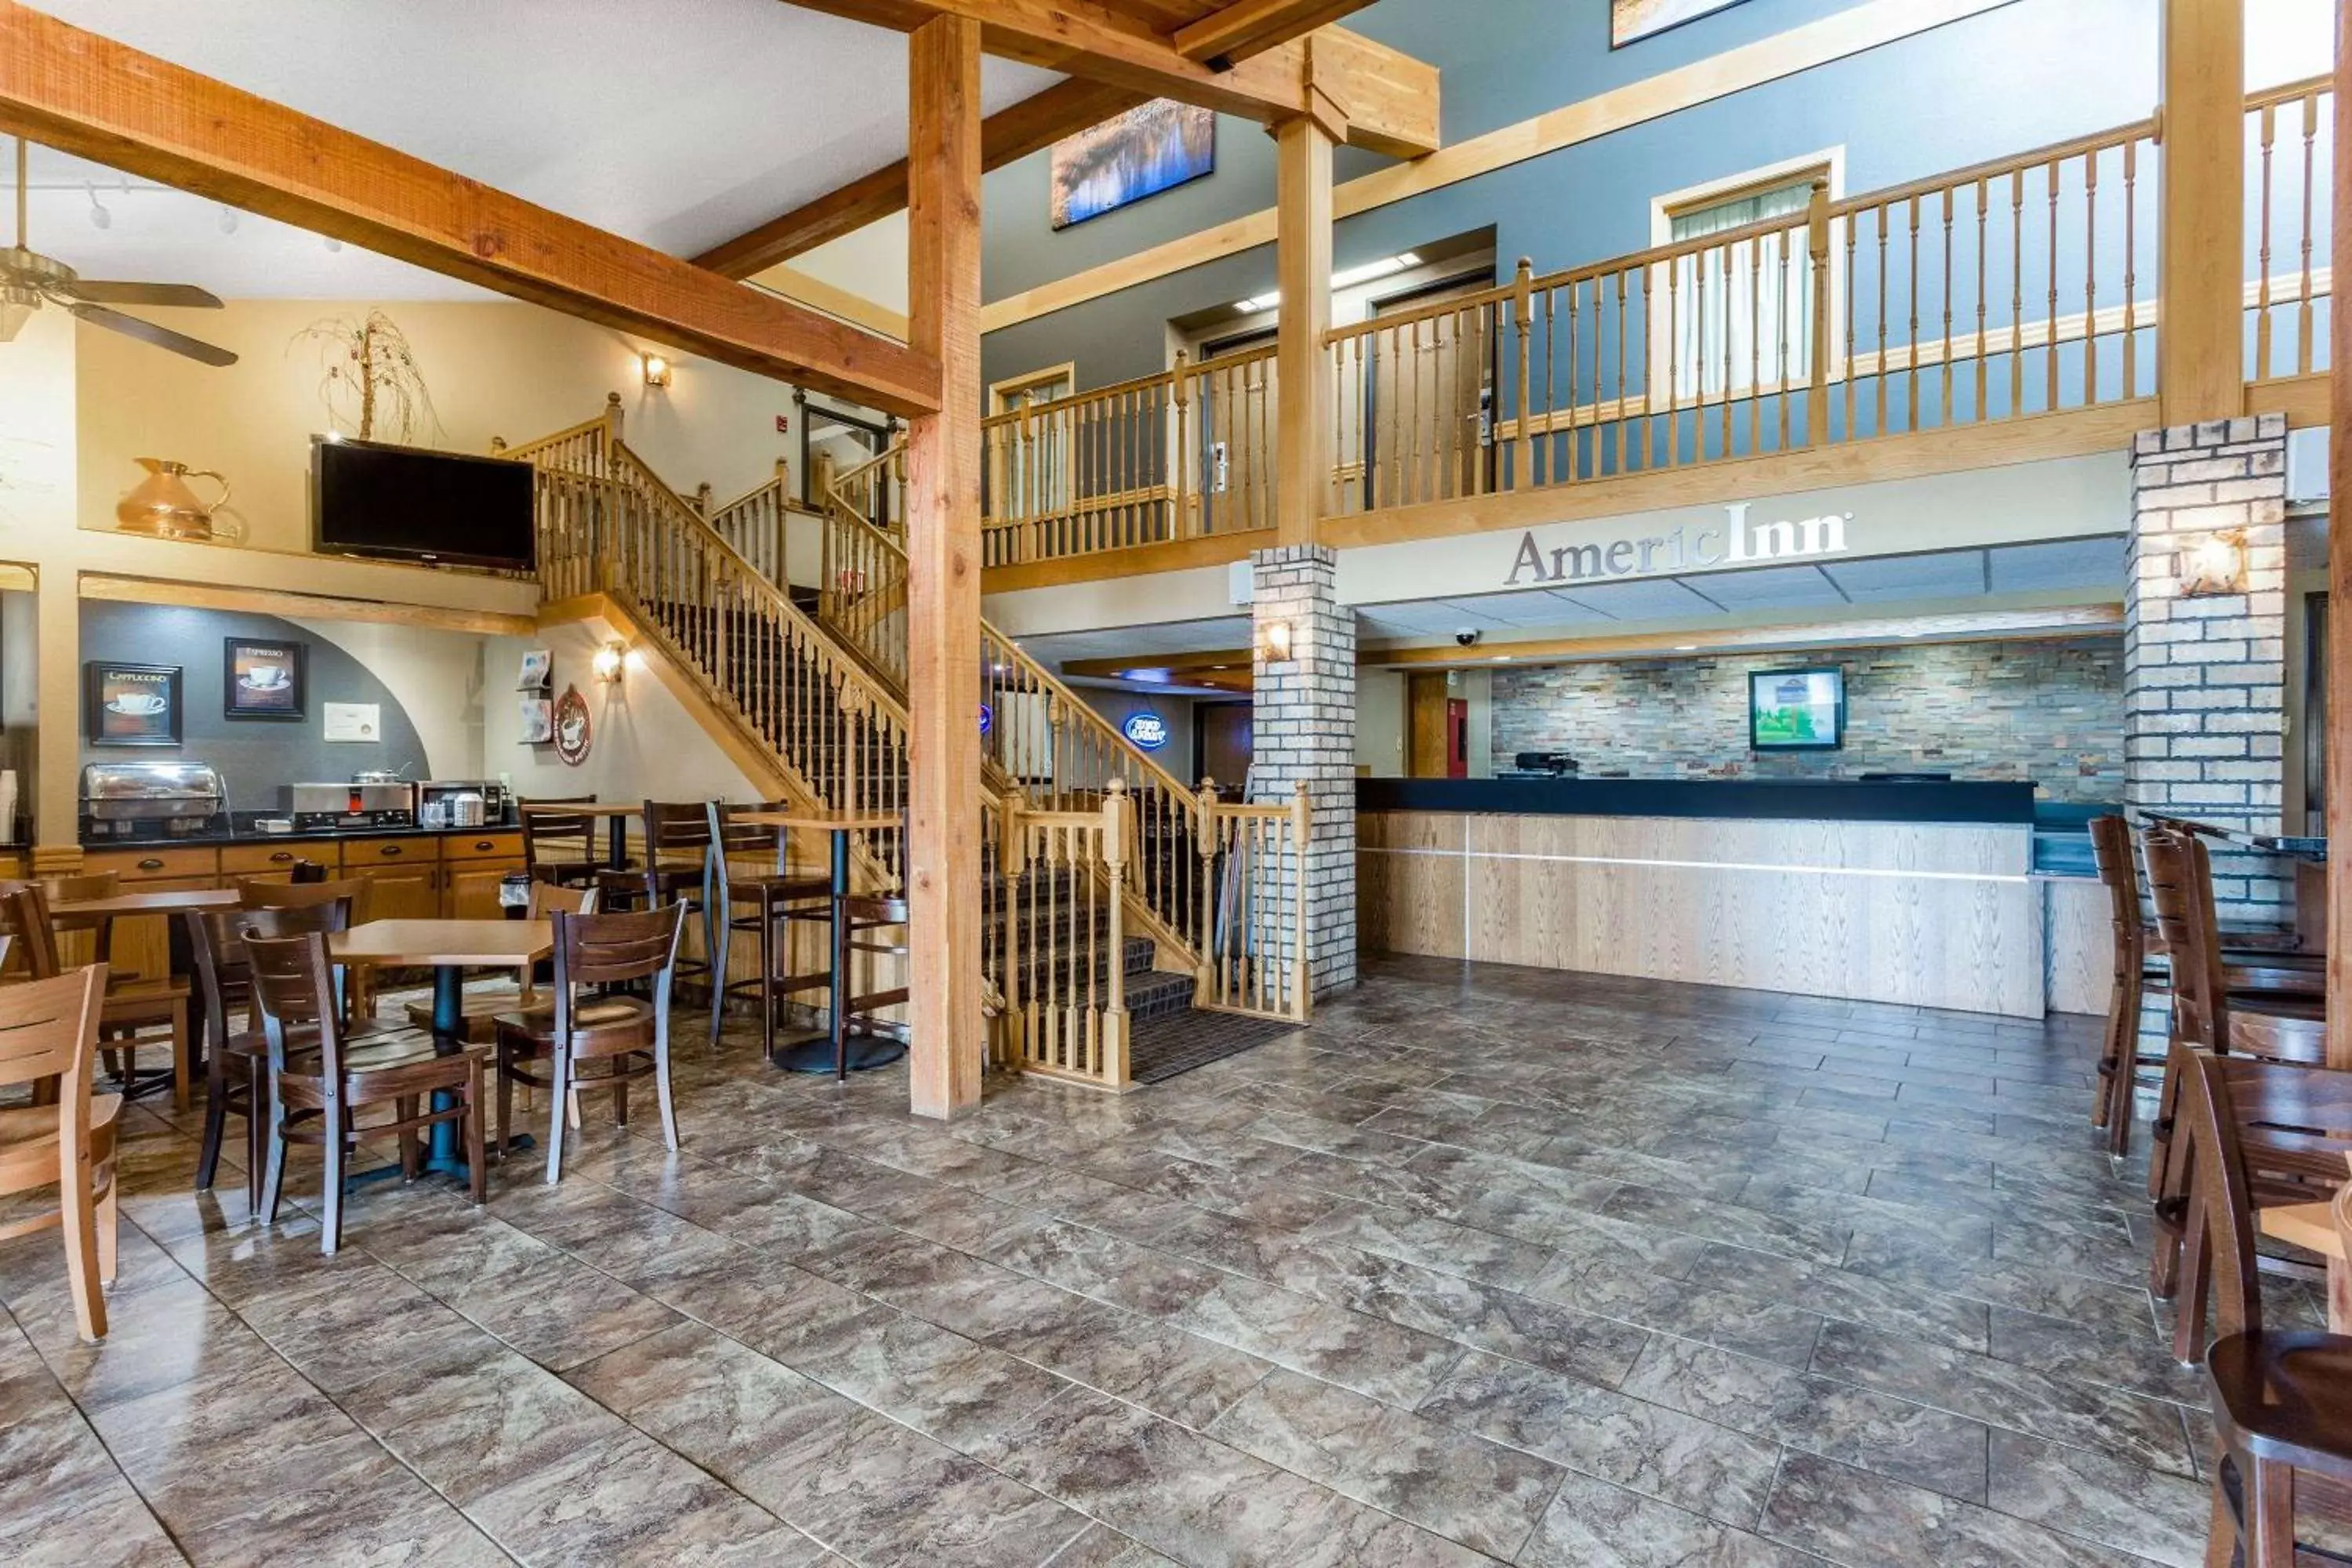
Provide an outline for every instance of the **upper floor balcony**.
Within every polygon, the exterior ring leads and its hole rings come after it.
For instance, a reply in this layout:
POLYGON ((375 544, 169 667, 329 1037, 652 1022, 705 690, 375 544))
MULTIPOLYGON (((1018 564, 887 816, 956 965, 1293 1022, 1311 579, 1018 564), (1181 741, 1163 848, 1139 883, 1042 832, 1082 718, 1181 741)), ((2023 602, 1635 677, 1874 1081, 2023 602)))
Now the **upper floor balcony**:
MULTIPOLYGON (((1780 489, 2124 447, 2134 431, 2157 425, 2168 282, 2159 265, 2166 152, 2160 114, 1889 189, 1839 195, 1829 165, 1785 167, 1675 223, 1675 237, 1647 250, 1550 272, 1522 260, 1507 282, 1333 328, 1324 340, 1322 531, 1328 542, 1370 543, 1581 512, 1626 511, 1755 493, 1761 462, 1780 489)), ((996 413, 984 423, 986 564, 1053 569, 998 574, 1006 584, 1236 558, 1275 527, 1277 395, 1276 351, 1265 343, 1142 378, 996 413)), ((2325 77, 2251 93, 2243 102, 2242 410, 2317 417, 2327 366, 2332 95, 2325 77)))

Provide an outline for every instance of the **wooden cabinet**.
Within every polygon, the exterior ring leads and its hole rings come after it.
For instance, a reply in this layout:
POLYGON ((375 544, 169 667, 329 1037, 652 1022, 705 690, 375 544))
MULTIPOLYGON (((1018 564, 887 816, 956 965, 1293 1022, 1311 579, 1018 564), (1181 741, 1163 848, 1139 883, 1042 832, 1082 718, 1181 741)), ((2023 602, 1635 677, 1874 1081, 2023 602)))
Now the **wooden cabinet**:
POLYGON ((437 839, 425 837, 349 840, 342 844, 342 874, 347 878, 359 878, 370 883, 366 917, 371 920, 430 919, 441 915, 440 845, 437 839))
MULTIPOLYGON (((218 885, 219 850, 213 847, 158 846, 94 851, 85 855, 85 873, 114 872, 123 891, 171 891, 210 889, 218 885)), ((148 915, 112 921, 110 942, 110 963, 116 973, 159 977, 171 973, 172 916, 148 915)))
POLYGON ((225 846, 220 851, 220 871, 228 885, 241 879, 290 881, 296 865, 306 860, 322 863, 332 876, 340 865, 335 845, 310 843, 278 845, 262 843, 225 846))
POLYGON ((499 885, 508 875, 525 869, 519 833, 487 830, 453 833, 441 840, 444 866, 441 910, 443 917, 456 919, 498 919, 503 912, 499 901, 499 885))

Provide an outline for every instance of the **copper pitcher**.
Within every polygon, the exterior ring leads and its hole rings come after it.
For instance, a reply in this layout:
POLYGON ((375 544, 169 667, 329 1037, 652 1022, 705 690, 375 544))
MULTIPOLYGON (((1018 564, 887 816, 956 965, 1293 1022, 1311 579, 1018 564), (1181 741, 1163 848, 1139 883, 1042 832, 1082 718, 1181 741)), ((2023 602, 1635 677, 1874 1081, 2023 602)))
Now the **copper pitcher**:
POLYGON ((230 488, 225 477, 214 470, 194 470, 180 462, 142 457, 134 460, 147 470, 147 476, 117 504, 116 514, 121 531, 157 538, 190 542, 236 542, 243 538, 243 528, 229 518, 215 518, 229 499, 230 488), (221 488, 219 495, 209 504, 203 502, 186 481, 198 478, 211 479, 221 488))

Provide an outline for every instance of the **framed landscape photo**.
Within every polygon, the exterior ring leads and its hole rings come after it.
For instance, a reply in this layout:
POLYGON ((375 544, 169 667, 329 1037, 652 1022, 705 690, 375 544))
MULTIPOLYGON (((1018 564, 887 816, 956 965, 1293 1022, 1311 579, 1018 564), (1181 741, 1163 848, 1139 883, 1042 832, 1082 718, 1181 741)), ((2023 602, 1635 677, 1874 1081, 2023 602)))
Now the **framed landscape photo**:
POLYGON ((1209 110, 1162 99, 1147 102, 1053 144, 1049 157, 1050 219, 1053 229, 1062 229, 1214 172, 1214 114, 1209 110))
POLYGON ((1738 4, 1740 0, 1610 0, 1611 48, 1620 47, 1738 4))
POLYGON ((1828 750, 1842 747, 1845 715, 1843 668, 1827 667, 1750 671, 1748 675, 1751 751, 1828 750))
POLYGON ((182 667, 94 659, 85 665, 85 730, 91 745, 177 747, 182 740, 182 667))
POLYGON ((307 645, 301 642, 232 637, 224 640, 224 717, 235 720, 301 721, 306 713, 307 645))

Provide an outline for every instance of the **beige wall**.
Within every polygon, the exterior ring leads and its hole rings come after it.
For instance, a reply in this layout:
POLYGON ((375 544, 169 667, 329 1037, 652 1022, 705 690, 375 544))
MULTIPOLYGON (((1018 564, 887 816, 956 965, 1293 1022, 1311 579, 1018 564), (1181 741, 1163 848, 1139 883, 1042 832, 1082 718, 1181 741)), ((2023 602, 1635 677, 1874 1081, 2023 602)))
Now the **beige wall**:
POLYGON ((620 683, 598 681, 590 668, 591 657, 614 633, 599 620, 551 626, 536 641, 509 637, 488 638, 485 653, 483 696, 483 772, 488 777, 507 779, 523 797, 596 795, 601 799, 689 801, 720 797, 740 801, 759 798, 761 794, 656 677, 634 658, 620 683), (564 765, 551 746, 524 746, 514 677, 525 648, 546 647, 553 652, 553 693, 575 685, 590 704, 592 743, 590 754, 578 768, 564 765))
POLYGON ((470 779, 484 777, 485 646, 491 640, 482 636, 392 624, 297 620, 293 624, 342 649, 376 676, 401 703, 426 752, 417 763, 420 777, 470 779))
MULTIPOLYGON (((399 302, 384 308, 409 340, 440 421, 412 435, 414 444, 485 453, 494 435, 519 443, 594 416, 614 390, 623 395, 626 440, 674 487, 688 492, 707 479, 723 500, 765 481, 777 459, 796 453, 798 436, 777 431, 775 418, 793 415, 790 386, 705 361, 678 359, 673 385, 663 392, 643 386, 636 342, 611 330, 516 302, 399 302)), ((237 365, 215 370, 100 330, 82 328, 77 333, 79 520, 85 527, 111 528, 113 505, 140 476, 132 458, 161 456, 226 474, 251 543, 275 550, 306 550, 309 537, 307 482, 310 437, 335 425, 321 396, 319 349, 299 336, 311 322, 363 316, 367 303, 242 300, 217 311, 152 312, 241 355, 237 365)), ((377 438, 398 438, 380 425, 377 438)))

